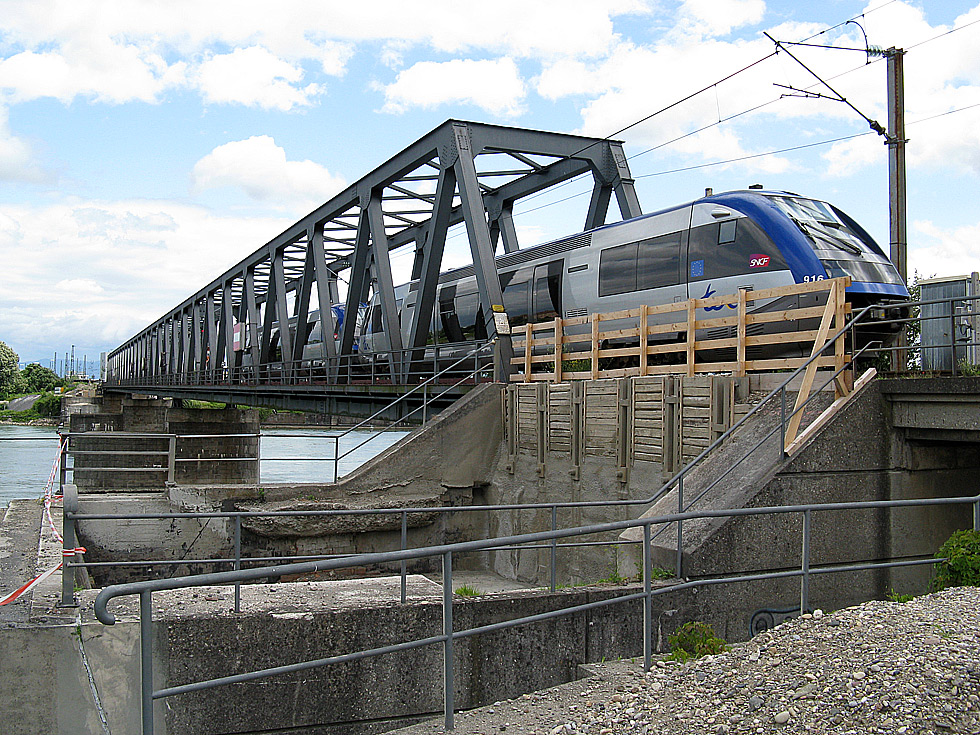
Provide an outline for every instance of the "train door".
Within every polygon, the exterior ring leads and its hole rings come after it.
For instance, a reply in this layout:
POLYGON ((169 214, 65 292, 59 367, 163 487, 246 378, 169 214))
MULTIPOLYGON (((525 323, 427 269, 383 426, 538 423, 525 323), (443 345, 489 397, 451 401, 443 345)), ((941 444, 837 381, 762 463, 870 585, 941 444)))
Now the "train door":
POLYGON ((533 273, 531 314, 533 315, 532 321, 536 323, 551 320, 562 314, 562 274, 564 267, 564 260, 559 259, 545 264, 535 266, 533 273))
POLYGON ((508 317, 512 328, 523 326, 528 323, 530 312, 530 287, 533 271, 532 267, 525 267, 518 270, 502 273, 499 277, 504 302, 503 306, 508 317))

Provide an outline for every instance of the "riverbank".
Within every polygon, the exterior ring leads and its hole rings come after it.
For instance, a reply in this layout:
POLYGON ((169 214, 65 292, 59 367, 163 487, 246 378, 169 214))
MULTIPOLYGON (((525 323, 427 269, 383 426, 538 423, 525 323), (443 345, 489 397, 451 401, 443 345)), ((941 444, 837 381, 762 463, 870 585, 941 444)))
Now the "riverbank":
MULTIPOLYGON (((761 733, 809 733, 919 735, 980 733, 980 588, 963 586, 901 602, 873 601, 825 615, 812 614, 784 623, 725 652, 683 664, 659 660, 648 674, 643 672, 638 659, 590 666, 594 677, 457 715, 455 735, 502 733, 506 735, 632 735, 661 732, 676 735, 757 735, 761 733)), ((440 719, 397 731, 402 735, 435 735, 443 731, 440 719)))

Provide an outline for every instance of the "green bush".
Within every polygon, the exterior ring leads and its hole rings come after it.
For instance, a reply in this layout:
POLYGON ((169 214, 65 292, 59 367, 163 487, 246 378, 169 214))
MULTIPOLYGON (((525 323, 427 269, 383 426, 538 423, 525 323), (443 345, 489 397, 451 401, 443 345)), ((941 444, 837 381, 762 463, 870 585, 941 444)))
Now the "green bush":
POLYGON ((28 364, 20 373, 26 385, 27 392, 37 392, 52 391, 54 388, 62 385, 63 381, 58 375, 48 368, 36 363, 28 364))
POLYGON ((51 418, 56 418, 60 417, 61 409, 61 397, 47 391, 41 395, 34 404, 33 408, 40 417, 51 418))
POLYGON ((950 537, 940 548, 936 556, 946 559, 937 565, 936 573, 932 583, 933 589, 937 591, 948 587, 965 586, 980 586, 980 532, 972 530, 962 530, 953 533, 950 537))
POLYGON ((710 624, 698 622, 688 622, 681 626, 675 634, 668 636, 668 641, 671 648, 670 660, 683 662, 688 660, 716 654, 725 651, 728 647, 725 641, 715 636, 713 628, 710 624))

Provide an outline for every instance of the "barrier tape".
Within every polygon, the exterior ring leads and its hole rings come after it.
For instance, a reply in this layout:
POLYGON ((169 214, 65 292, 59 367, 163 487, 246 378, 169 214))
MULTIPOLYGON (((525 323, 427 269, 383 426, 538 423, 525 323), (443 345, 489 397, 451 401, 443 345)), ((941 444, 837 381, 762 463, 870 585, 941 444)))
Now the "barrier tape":
MULTIPOLYGON (((50 509, 52 502, 62 499, 62 495, 53 495, 55 479, 58 473, 63 452, 68 441, 67 435, 62 440, 45 487, 44 497, 45 519, 47 525, 59 543, 64 543, 63 537, 55 525, 50 509)), ((44 572, 26 583, 13 592, 0 600, 0 607, 9 604, 31 590, 56 572, 61 569, 65 558, 72 557, 77 553, 85 553, 85 547, 78 547, 70 550, 63 550, 63 561, 56 566, 44 572)))

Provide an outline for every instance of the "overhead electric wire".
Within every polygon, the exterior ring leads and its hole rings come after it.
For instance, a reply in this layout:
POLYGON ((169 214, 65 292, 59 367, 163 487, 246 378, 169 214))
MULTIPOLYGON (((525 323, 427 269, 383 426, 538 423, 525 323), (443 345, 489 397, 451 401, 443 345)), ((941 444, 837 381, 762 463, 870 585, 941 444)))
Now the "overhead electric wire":
MULTIPOLYGON (((634 179, 648 178, 748 160, 851 140, 869 135, 875 131, 867 131, 861 133, 724 160, 711 162, 646 174, 634 175, 634 179)), ((777 51, 767 55, 696 91, 605 136, 596 142, 606 141, 695 97, 777 55, 777 51)), ((779 97, 734 114, 629 156, 626 160, 631 160, 752 112, 780 101, 779 97)), ((896 0, 889 0, 884 3, 842 22, 824 29, 795 43, 800 45, 893 4, 896 0)), ((588 189, 520 212, 515 212, 515 216, 524 215, 583 196, 592 191, 588 189)), ((978 19, 909 46, 905 51, 914 49, 979 23, 978 19)), ((523 202, 549 194, 559 188, 569 185, 589 174, 581 174, 544 191, 525 197, 523 202)), ((976 104, 948 111, 906 124, 912 125, 970 109, 980 106, 976 104)), ((864 68, 869 64, 863 64, 827 78, 833 80, 864 68)), ((573 157, 593 146, 594 142, 567 156, 573 157)), ((870 63, 878 63, 879 58, 870 63)), ((460 232, 453 238, 462 236, 460 232)))

